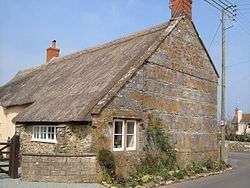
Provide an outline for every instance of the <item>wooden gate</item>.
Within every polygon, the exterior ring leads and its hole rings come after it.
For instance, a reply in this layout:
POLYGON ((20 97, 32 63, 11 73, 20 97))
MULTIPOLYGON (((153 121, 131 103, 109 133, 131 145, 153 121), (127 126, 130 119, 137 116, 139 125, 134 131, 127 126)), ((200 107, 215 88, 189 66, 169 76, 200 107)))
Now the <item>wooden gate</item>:
POLYGON ((20 145, 19 141, 19 137, 18 135, 14 135, 13 137, 6 142, 0 142, 0 173, 4 173, 8 174, 11 178, 15 179, 18 178, 19 157, 20 145), (7 170, 3 168, 7 168, 9 170, 7 170))

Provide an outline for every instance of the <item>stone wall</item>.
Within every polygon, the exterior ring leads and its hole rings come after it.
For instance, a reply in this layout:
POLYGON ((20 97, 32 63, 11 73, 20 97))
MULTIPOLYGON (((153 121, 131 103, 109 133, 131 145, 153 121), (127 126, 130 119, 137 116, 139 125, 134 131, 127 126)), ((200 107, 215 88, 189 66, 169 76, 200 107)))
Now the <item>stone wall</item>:
POLYGON ((99 177, 97 175, 98 168, 95 155, 85 155, 74 157, 76 156, 56 155, 22 155, 22 179, 30 181, 34 181, 57 182, 65 182, 67 183, 72 182, 76 183, 89 182, 97 182, 99 177))
POLYGON ((95 182, 99 181, 99 167, 96 158, 96 154, 94 153, 93 144, 92 134, 94 129, 89 125, 57 125, 57 143, 47 143, 32 141, 32 125, 20 126, 18 128, 18 133, 20 134, 21 142, 21 155, 22 179, 30 181, 41 181, 64 182, 95 182))
POLYGON ((250 144, 249 142, 245 142, 231 141, 226 141, 226 147, 229 152, 250 152, 250 144))
POLYGON ((166 128, 172 133, 176 148, 178 152, 177 155, 181 166, 193 161, 203 160, 209 158, 218 158, 219 148, 217 138, 216 118, 217 110, 217 76, 206 52, 203 47, 191 22, 184 20, 162 44, 144 67, 144 72, 145 92, 139 92, 131 94, 131 97, 136 100, 141 100, 145 109, 158 114, 166 125, 166 128))
POLYGON ((73 125, 67 124, 69 125, 57 125, 57 142, 56 144, 43 142, 32 141, 32 128, 34 128, 30 125, 22 126, 18 128, 18 132, 20 132, 21 144, 21 149, 22 153, 27 154, 38 154, 55 155, 63 153, 61 154, 79 155, 87 153, 93 153, 93 144, 92 146, 93 141, 91 131, 92 133, 93 129, 90 125, 73 125))
MULTIPOLYGON (((124 118, 134 117, 138 117, 146 129, 148 119, 147 114, 155 114, 160 117, 165 125, 168 132, 172 133, 174 143, 177 150, 177 156, 179 164, 183 166, 193 161, 198 161, 210 158, 217 159, 219 155, 219 147, 217 139, 216 117, 217 111, 217 76, 208 56, 200 41, 196 32, 190 21, 182 21, 173 32, 165 41, 154 54, 134 76, 119 92, 116 96, 106 107, 99 116, 96 116, 94 122, 99 126, 106 126, 107 122, 112 122, 114 117, 124 118), (105 122, 108 117, 109 120, 105 122)), ((141 154, 140 152, 131 154, 125 151, 121 154, 125 157, 117 159, 119 164, 126 163, 126 156, 129 156, 131 162, 138 163, 138 158, 141 154)), ((144 142, 141 142, 139 147, 143 148, 144 142)), ((113 145, 109 142, 107 146, 109 147, 113 145)), ((118 152, 114 152, 116 156, 118 152)))
POLYGON ((106 108, 100 115, 96 115, 93 117, 92 126, 95 127, 95 136, 93 136, 95 141, 95 147, 96 151, 97 151, 103 148, 110 149, 108 150, 113 151, 113 118, 126 119, 132 119, 137 120, 137 124, 136 131, 137 134, 136 139, 136 151, 115 151, 113 152, 115 156, 117 169, 117 173, 126 176, 130 171, 131 173, 140 162, 140 158, 142 157, 143 153, 143 148, 145 141, 145 124, 144 117, 145 115, 141 112, 137 111, 125 110, 119 109, 113 110, 106 108))

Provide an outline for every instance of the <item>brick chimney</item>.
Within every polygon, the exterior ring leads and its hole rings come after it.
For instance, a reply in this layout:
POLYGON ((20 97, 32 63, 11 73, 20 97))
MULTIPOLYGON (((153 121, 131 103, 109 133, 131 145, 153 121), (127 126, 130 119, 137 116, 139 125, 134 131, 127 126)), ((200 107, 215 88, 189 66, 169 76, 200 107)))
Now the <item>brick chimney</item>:
POLYGON ((56 48, 56 40, 54 40, 51 42, 51 46, 48 48, 47 49, 46 59, 46 63, 49 63, 52 58, 57 57, 59 56, 60 50, 59 48, 56 48))
POLYGON ((235 114, 237 123, 240 123, 242 119, 242 111, 238 108, 235 109, 235 114))
POLYGON ((170 0, 170 4, 171 14, 172 19, 177 18, 183 16, 188 17, 186 18, 192 19, 192 0, 170 0))

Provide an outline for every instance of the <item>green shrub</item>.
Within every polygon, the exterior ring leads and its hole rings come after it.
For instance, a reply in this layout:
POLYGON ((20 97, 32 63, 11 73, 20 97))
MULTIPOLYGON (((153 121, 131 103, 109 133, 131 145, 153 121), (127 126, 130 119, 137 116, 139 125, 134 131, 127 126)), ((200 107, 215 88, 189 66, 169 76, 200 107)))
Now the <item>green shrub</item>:
POLYGON ((179 180, 182 179, 184 179, 185 176, 187 176, 187 173, 185 169, 181 169, 183 170, 178 170, 173 173, 173 177, 174 177, 179 180))
POLYGON ((193 169, 195 173, 195 174, 199 174, 203 172, 203 167, 201 163, 193 163, 193 169))
POLYGON ((112 152, 106 149, 102 149, 98 151, 97 159, 98 161, 100 166, 104 172, 105 173, 106 173, 111 176, 114 177, 116 169, 115 160, 115 158, 112 152))
POLYGON ((218 171, 223 170, 230 166, 231 165, 227 165, 224 161, 214 160, 210 160, 212 159, 205 161, 204 165, 206 166, 208 170, 213 171, 218 171))
POLYGON ((213 170, 213 161, 210 159, 209 159, 205 161, 204 160, 203 164, 207 169, 207 170, 211 171, 209 170, 213 170))
POLYGON ((206 166, 202 163, 196 163, 192 162, 194 163, 188 165, 185 169, 187 173, 188 176, 193 176, 193 175, 202 173, 207 171, 207 170, 206 166))
POLYGON ((155 177, 152 175, 144 175, 141 179, 143 183, 146 183, 154 181, 155 177))
POLYGON ((136 187, 138 185, 142 185, 143 183, 141 177, 135 174, 133 175, 132 175, 128 177, 127 177, 125 186, 123 187, 136 187))
POLYGON ((159 168, 164 168, 170 170, 175 169, 176 167, 176 153, 173 147, 170 142, 170 140, 168 136, 164 131, 163 127, 164 127, 159 119, 151 119, 151 120, 148 127, 146 131, 146 144, 144 148, 145 153, 145 157, 143 160, 143 165, 147 165, 147 169, 150 170, 148 173, 152 173, 158 171, 159 168))
POLYGON ((225 136, 226 140, 233 141, 246 142, 250 142, 250 135, 248 134, 244 134, 246 135, 227 135, 225 136))

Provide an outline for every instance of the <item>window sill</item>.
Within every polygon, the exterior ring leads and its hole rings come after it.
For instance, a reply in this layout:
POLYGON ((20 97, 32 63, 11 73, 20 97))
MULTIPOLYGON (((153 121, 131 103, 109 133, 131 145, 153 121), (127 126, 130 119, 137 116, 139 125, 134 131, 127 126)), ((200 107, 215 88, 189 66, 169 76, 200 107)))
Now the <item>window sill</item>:
POLYGON ((118 148, 113 148, 113 151, 115 152, 119 152, 123 151, 121 152, 132 151, 136 151, 136 148, 130 148, 122 149, 124 148, 116 149, 118 148))
POLYGON ((56 144, 59 143, 55 140, 45 140, 35 139, 31 139, 31 142, 36 142, 45 143, 56 144))
POLYGON ((113 151, 125 151, 124 148, 113 148, 113 151))
POLYGON ((126 148, 126 151, 136 151, 136 148, 126 148))

